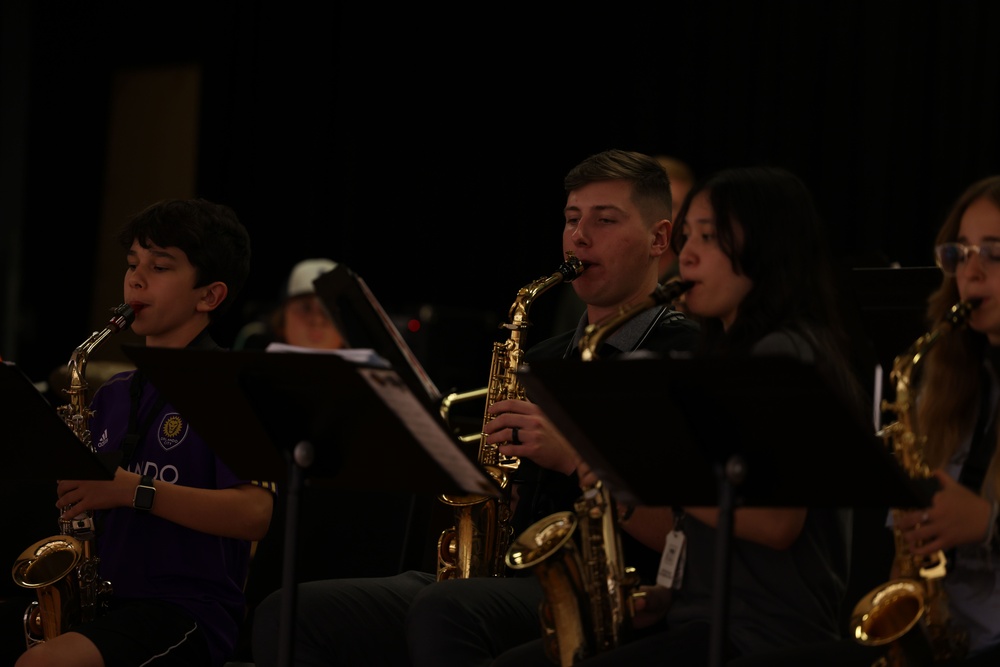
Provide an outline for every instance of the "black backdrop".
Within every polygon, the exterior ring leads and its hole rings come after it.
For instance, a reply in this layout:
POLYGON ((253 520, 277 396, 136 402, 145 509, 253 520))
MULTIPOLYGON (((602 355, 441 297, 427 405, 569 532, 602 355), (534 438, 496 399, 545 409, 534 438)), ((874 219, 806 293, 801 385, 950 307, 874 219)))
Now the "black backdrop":
MULTIPOLYGON (((224 344, 255 305, 275 298, 290 266, 302 257, 324 255, 346 263, 362 276, 390 312, 407 317, 429 304, 449 322, 414 341, 419 351, 437 350, 429 369, 442 388, 480 386, 488 374, 490 347, 519 287, 554 270, 559 262, 563 176, 580 158, 611 147, 670 154, 689 162, 700 176, 727 166, 766 163, 786 167, 805 179, 829 224, 834 248, 848 265, 879 255, 908 267, 929 265, 933 233, 950 203, 973 180, 1000 171, 1000 38, 1000 4, 986 0, 671 1, 658 3, 536 5, 392 6, 386 3, 151 0, 5 0, 0 6, 0 258, 0 356, 16 361, 36 381, 45 379, 97 325, 91 314, 114 73, 126 68, 197 64, 202 77, 196 194, 234 207, 250 230, 254 247, 253 272, 237 308, 220 333, 224 344)), ((46 487, 14 494, 22 502, 3 553, 11 553, 56 528, 46 487)), ((532 309, 540 339, 552 309, 540 300, 532 309)))
MULTIPOLYGON (((506 6, 398 7, 375 3, 181 2, 12 2, 28 47, 25 149, 21 215, 2 224, 21 231, 14 239, 20 270, 6 273, 5 303, 16 305, 16 347, 2 352, 40 380, 98 324, 89 320, 112 75, 123 68, 197 62, 203 71, 196 194, 234 206, 251 231, 255 251, 252 276, 221 336, 233 334, 241 313, 276 296, 289 267, 304 256, 326 255, 352 266, 392 312, 410 316, 422 304, 504 318, 519 286, 556 269, 560 256, 562 176, 578 159, 611 146, 674 155, 688 161, 700 176, 726 166, 767 163, 790 168, 807 181, 829 223, 834 248, 847 262, 880 254, 905 266, 929 265, 933 233, 948 205, 971 180, 999 171, 1000 5, 988 1, 666 2, 652 9, 628 5, 552 8, 506 6)), ((488 369, 488 332, 463 363, 488 369)), ((541 337, 549 310, 535 305, 541 337)))

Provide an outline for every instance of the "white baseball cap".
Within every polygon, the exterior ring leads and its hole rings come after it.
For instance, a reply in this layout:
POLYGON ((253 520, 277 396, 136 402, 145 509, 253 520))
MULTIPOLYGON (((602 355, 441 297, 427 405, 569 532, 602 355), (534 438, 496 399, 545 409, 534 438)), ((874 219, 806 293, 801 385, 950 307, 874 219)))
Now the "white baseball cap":
POLYGON ((336 268, 337 263, 327 258, 314 258, 300 261, 292 270, 289 276, 286 293, 286 298, 307 294, 314 293, 315 289, 313 283, 319 276, 336 268))

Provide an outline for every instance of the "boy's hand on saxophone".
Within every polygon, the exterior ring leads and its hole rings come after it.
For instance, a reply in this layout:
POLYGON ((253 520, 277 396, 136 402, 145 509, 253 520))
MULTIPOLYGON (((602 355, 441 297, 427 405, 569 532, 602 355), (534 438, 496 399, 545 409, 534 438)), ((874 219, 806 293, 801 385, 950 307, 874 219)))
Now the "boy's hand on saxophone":
POLYGON ((86 511, 119 507, 131 507, 134 493, 141 475, 118 468, 113 480, 60 480, 57 485, 58 499, 55 506, 62 511, 61 519, 70 519, 86 511))

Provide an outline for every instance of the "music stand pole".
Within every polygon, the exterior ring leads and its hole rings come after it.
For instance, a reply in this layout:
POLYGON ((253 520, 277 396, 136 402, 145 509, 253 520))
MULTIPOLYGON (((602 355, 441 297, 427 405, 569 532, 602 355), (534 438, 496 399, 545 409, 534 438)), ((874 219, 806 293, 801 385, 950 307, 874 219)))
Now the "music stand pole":
POLYGON ((719 472, 720 482, 719 515, 717 527, 717 541, 715 555, 715 580, 711 632, 709 667, 721 667, 728 629, 731 544, 733 529, 733 517, 736 495, 735 490, 745 477, 746 469, 745 462, 737 455, 733 455, 727 461, 724 469, 719 472))
POLYGON ((301 441, 294 448, 289 473, 288 496, 286 503, 285 541, 283 550, 282 589, 279 629, 279 667, 292 667, 294 658, 294 643, 297 590, 295 575, 297 552, 297 533, 300 496, 304 483, 307 469, 313 462, 315 453, 313 445, 308 441, 301 441))

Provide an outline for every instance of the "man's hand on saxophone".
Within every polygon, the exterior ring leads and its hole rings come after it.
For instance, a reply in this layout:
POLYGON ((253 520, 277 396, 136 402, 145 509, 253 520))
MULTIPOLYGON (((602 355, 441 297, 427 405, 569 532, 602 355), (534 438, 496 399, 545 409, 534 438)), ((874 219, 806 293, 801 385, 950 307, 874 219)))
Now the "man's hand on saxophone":
POLYGON ((898 512, 895 521, 912 553, 922 556, 948 550, 957 546, 985 542, 993 521, 992 506, 988 501, 955 480, 939 468, 932 473, 940 485, 940 489, 933 495, 931 507, 898 512))
POLYGON ((566 438, 544 414, 538 406, 528 401, 509 399, 495 402, 490 408, 490 413, 496 416, 483 427, 489 444, 507 443, 499 445, 499 451, 503 455, 529 459, 542 467, 569 475, 576 469, 580 457, 566 438), (515 427, 517 438, 513 438, 515 427))

